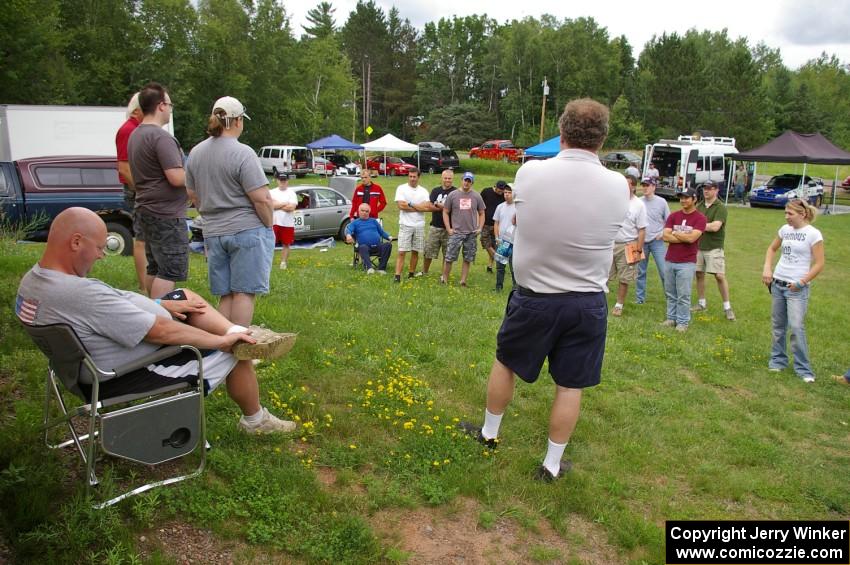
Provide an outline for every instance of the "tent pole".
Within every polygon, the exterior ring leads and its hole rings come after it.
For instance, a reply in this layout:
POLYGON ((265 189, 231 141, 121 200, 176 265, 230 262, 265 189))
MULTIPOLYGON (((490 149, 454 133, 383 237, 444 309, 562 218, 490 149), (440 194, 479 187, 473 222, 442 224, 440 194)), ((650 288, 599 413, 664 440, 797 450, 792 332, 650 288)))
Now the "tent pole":
POLYGON ((835 172, 835 176, 834 181, 832 187, 832 203, 830 213, 834 214, 835 212, 836 193, 838 186, 838 167, 836 164, 835 172))
POLYGON ((724 205, 728 205, 729 195, 731 185, 733 176, 733 172, 735 171, 735 162, 733 159, 730 163, 731 166, 729 170, 728 174, 726 178, 726 190, 725 201, 724 205))

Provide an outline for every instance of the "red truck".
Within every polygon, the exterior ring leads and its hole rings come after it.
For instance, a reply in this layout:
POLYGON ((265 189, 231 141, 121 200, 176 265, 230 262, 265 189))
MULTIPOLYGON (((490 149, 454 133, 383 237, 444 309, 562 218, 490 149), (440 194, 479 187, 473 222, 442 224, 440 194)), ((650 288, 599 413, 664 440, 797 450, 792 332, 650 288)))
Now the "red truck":
POLYGON ((469 158, 477 158, 495 160, 501 160, 505 162, 517 162, 521 160, 523 155, 523 149, 515 147, 511 140, 490 140, 469 150, 469 158))

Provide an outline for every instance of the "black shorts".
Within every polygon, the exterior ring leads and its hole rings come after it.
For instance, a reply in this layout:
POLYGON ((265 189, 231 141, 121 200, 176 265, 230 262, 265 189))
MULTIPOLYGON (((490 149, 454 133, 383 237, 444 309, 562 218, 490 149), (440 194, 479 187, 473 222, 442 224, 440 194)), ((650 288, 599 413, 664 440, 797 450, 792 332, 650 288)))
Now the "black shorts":
POLYGON ((147 274, 165 280, 174 282, 187 280, 188 276, 189 256, 189 245, 188 229, 184 218, 161 218, 137 212, 145 239, 145 250, 148 263, 147 274))
POLYGON ((138 213, 135 208, 135 191, 125 184, 124 187, 124 195, 125 209, 130 213, 133 220, 132 228, 135 241, 144 241, 144 237, 138 213))
POLYGON ((604 353, 607 329, 607 301, 603 292, 589 293, 569 293, 554 295, 535 295, 521 288, 511 292, 506 308, 505 316, 497 337, 497 359, 529 384, 537 380, 544 361, 548 357, 550 374, 557 385, 568 388, 585 388, 599 384, 604 353))

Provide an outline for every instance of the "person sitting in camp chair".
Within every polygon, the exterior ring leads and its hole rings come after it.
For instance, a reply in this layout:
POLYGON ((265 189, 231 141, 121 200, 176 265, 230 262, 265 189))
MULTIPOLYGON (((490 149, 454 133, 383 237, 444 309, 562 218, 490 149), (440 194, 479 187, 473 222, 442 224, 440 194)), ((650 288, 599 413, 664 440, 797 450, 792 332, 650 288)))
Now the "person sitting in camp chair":
MULTIPOLYGON (((100 216, 85 208, 68 208, 59 214, 51 225, 45 250, 40 260, 21 280, 14 310, 23 323, 31 325, 67 324, 72 328, 99 368, 120 367, 147 356, 164 345, 191 345, 203 351, 204 390, 210 391, 222 382, 226 383, 227 392, 243 412, 237 427, 249 433, 292 432, 296 426, 294 422, 279 419, 260 404, 257 378, 251 359, 278 357, 288 352, 294 343, 296 334, 281 334, 261 328, 246 328, 234 325, 196 293, 186 289, 178 289, 161 298, 151 299, 137 293, 116 289, 88 275, 95 262, 103 258, 107 243, 107 228, 100 216)), ((198 378, 198 360, 179 354, 126 376, 103 381, 101 391, 110 397, 163 387, 172 379, 198 378)))
POLYGON ((367 204, 361 204, 358 209, 358 218, 346 226, 346 243, 355 244, 364 268, 368 274, 372 274, 376 271, 369 258, 374 255, 379 257, 377 272, 381 274, 386 274, 386 267, 392 250, 391 237, 382 227, 378 220, 370 217, 371 207, 367 204), (389 240, 384 243, 384 239, 389 240))

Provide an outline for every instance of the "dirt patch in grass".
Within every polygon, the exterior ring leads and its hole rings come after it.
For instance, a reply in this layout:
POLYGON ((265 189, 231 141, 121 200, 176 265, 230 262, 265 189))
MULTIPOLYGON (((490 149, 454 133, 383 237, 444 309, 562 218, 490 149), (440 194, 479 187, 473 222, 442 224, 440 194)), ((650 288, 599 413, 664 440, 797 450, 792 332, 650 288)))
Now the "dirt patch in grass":
POLYGON ((157 552, 172 559, 181 565, 196 564, 224 565, 241 564, 293 563, 292 558, 271 555, 236 540, 222 540, 212 532, 195 526, 176 522, 171 522, 137 537, 137 547, 143 561, 147 561, 157 552))
POLYGON ((496 563, 563 562, 577 558, 581 563, 607 565, 623 562, 622 558, 608 541, 602 529, 582 517, 572 516, 568 522, 566 535, 561 536, 542 518, 530 528, 523 527, 510 517, 498 517, 484 528, 480 503, 466 498, 459 498, 453 503, 444 507, 409 510, 386 510, 376 513, 371 519, 373 527, 383 543, 407 554, 409 564, 445 563, 482 564, 496 563))

